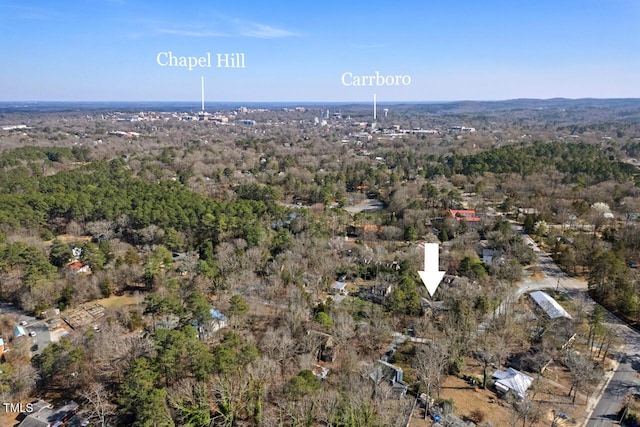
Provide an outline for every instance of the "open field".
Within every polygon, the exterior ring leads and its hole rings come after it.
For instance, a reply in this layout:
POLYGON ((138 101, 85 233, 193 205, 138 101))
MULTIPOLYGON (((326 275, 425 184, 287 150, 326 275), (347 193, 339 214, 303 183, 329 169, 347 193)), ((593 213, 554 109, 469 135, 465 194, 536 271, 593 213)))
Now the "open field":
POLYGON ((119 296, 113 295, 107 298, 96 300, 96 303, 102 306, 107 309, 112 309, 125 306, 131 305, 135 305, 140 303, 144 300, 144 296, 140 294, 125 294, 119 296))

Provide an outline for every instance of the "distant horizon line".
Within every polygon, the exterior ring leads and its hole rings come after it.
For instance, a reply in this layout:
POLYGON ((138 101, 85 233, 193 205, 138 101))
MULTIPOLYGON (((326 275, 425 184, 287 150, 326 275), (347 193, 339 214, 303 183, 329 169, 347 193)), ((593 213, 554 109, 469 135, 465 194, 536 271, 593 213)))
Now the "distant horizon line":
MULTIPOLYGON (((589 97, 573 98, 563 97, 541 98, 522 97, 518 98, 490 99, 466 99, 444 100, 419 100, 377 101, 377 105, 410 104, 432 104, 466 102, 498 102, 521 101, 550 101, 559 100, 570 101, 593 100, 607 101, 608 100, 640 100, 640 97, 613 97, 609 98, 589 97)), ((138 103, 151 104, 163 104, 174 103, 199 105, 201 101, 189 100, 0 100, 0 104, 70 104, 86 104, 91 103, 100 104, 134 104, 138 103)), ((241 100, 239 101, 210 101, 206 104, 268 104, 291 105, 295 104, 314 105, 325 105, 348 104, 367 105, 372 104, 372 101, 352 100, 354 101, 257 101, 241 100)))

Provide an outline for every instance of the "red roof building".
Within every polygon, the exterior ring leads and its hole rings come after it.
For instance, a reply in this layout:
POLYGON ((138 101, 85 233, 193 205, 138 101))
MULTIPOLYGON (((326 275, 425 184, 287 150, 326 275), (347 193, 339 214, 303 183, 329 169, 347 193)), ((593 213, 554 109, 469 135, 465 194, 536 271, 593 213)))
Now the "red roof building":
POLYGON ((67 266, 68 269, 76 273, 91 273, 91 268, 87 265, 85 265, 80 262, 73 262, 67 266))
POLYGON ((477 217, 475 210, 457 210, 451 209, 447 211, 448 215, 455 219, 459 221, 463 220, 467 222, 480 222, 481 218, 477 217))

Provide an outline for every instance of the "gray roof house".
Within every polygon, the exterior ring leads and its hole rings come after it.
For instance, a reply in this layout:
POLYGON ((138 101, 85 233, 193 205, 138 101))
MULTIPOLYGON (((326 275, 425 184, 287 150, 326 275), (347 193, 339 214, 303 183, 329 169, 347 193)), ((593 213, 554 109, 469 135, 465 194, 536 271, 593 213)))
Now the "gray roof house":
POLYGON ((65 425, 77 412, 80 406, 74 401, 69 401, 56 409, 53 409, 52 405, 42 400, 32 403, 32 411, 26 414, 26 416, 18 426, 19 427, 56 427, 65 425))
POLYGON ((390 383, 393 395, 397 397, 401 397, 405 395, 408 390, 408 384, 403 381, 403 371, 402 369, 382 360, 376 360, 373 371, 369 375, 372 380, 376 381, 383 379, 390 383))

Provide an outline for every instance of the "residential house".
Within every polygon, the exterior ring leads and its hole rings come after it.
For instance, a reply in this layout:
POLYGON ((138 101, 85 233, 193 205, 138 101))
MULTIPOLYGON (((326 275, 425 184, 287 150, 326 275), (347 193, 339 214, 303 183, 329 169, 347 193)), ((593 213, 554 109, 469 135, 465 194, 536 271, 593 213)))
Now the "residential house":
POLYGON ((403 371, 402 369, 382 360, 376 360, 373 371, 369 375, 372 380, 377 382, 381 380, 388 381, 391 386, 392 394, 397 397, 401 397, 405 395, 408 389, 408 384, 403 381, 403 371))
POLYGON ((90 266, 77 261, 72 263, 67 266, 68 269, 75 273, 81 273, 90 274, 91 272, 90 266))
POLYGON ((348 293, 346 289, 346 283, 344 282, 339 281, 335 281, 331 287, 329 292, 333 295, 347 295, 348 293))
POLYGON ((369 287, 364 287, 359 289, 358 297, 365 300, 373 302, 377 304, 383 304, 387 296, 391 293, 392 289, 392 285, 391 284, 387 285, 376 285, 369 287))
POLYGON ((442 283, 447 285, 453 288, 464 288, 468 286, 470 282, 468 278, 460 276, 445 274, 443 278, 442 283))
POLYGON ((187 252, 181 253, 175 252, 171 255, 177 272, 183 276, 195 271, 198 263, 199 258, 199 254, 196 252, 187 252))
POLYGON ((222 329, 228 327, 228 318, 224 314, 213 308, 210 308, 209 313, 210 311, 211 319, 205 320, 204 324, 198 322, 194 320, 192 324, 198 331, 200 338, 201 339, 205 340, 213 336, 213 334, 222 329))
POLYGON ((25 413, 25 417, 17 427, 54 427, 63 426, 73 418, 78 411, 79 406, 76 402, 72 401, 67 402, 62 406, 56 409, 53 409, 52 405, 42 400, 33 403, 31 412, 25 413))
POLYGON ((517 397, 520 399, 524 399, 527 394, 526 392, 533 382, 533 378, 519 371, 509 367, 506 371, 498 370, 493 373, 492 377, 495 381, 495 389, 501 394, 513 393, 517 397))
POLYGON ((213 332, 224 328, 228 326, 228 318, 224 314, 212 308, 211 307, 210 312, 212 319, 210 322, 210 327, 213 332))
POLYGON ((152 324, 154 330, 161 329, 167 329, 172 330, 177 328, 180 324, 180 318, 174 314, 168 313, 169 314, 164 314, 155 319, 152 324))
POLYGON ((322 380, 326 380, 328 374, 330 370, 328 367, 320 365, 321 364, 316 364, 314 365, 313 365, 311 370, 315 376, 322 380))
POLYGON ((484 248, 482 250, 482 262, 488 265, 501 264, 503 263, 504 259, 502 255, 502 251, 484 248))
POLYGON ((28 335, 24 327, 19 325, 14 328, 14 334, 16 338, 19 337, 28 335))
POLYGON ((435 312, 440 312, 447 311, 449 308, 446 306, 444 301, 435 301, 429 300, 425 298, 421 298, 423 311, 425 312, 425 314, 431 310, 435 312))
POLYGON ((473 427, 477 425, 470 421, 465 421, 461 419, 453 414, 448 414, 443 417, 438 418, 434 417, 434 422, 431 427, 473 427))
POLYGON ((481 222, 481 218, 477 216, 476 211, 474 210, 449 209, 446 213, 449 216, 459 221, 463 220, 469 223, 477 223, 481 222))
POLYGON ((336 346, 334 340, 332 336, 324 336, 318 351, 318 360, 320 361, 329 363, 334 361, 336 357, 337 353, 336 346))
POLYGON ((529 215, 534 215, 539 214, 540 211, 538 209, 534 208, 523 208, 522 207, 518 208, 518 214, 529 215))

